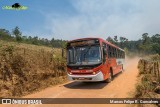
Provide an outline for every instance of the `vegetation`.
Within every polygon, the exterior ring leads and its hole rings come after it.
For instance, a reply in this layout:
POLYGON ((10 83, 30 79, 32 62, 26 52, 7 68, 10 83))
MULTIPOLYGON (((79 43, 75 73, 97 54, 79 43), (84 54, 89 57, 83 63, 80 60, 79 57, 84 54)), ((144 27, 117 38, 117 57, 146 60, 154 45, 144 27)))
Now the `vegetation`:
POLYGON ((22 33, 19 28, 19 27, 16 26, 12 31, 12 32, 7 31, 9 30, 4 29, 0 29, 0 40, 11 41, 15 42, 24 43, 38 45, 48 46, 50 47, 61 48, 65 47, 66 42, 65 40, 61 40, 52 38, 53 39, 49 40, 46 38, 38 38, 38 36, 33 36, 35 37, 30 36, 26 36, 22 35, 22 33))
MULTIPOLYGON (((160 34, 150 35, 148 33, 144 33, 143 35, 142 33, 141 39, 137 40, 130 40, 130 42, 127 38, 123 37, 114 36, 114 38, 108 37, 106 40, 120 47, 126 51, 128 55, 136 54, 140 55, 153 54, 157 53, 160 54, 160 34)), ((7 31, 9 30, 4 29, 0 29, 0 39, 3 40, 8 41, 12 41, 22 43, 32 44, 36 45, 40 45, 52 47, 59 48, 63 48, 66 46, 66 42, 68 41, 62 40, 51 38, 53 39, 49 40, 46 38, 38 38, 38 36, 33 36, 35 37, 30 36, 26 36, 22 35, 22 33, 19 28, 20 27, 15 27, 12 31, 12 32, 7 31)))
POLYGON ((66 79, 66 74, 65 70, 66 66, 65 65, 65 61, 61 56, 61 49, 55 48, 46 47, 42 46, 38 46, 27 44, 13 42, 9 42, 3 41, 0 40, 0 98, 9 97, 16 97, 28 94, 33 92, 47 87, 51 85, 53 85, 64 82, 68 79, 66 79))
POLYGON ((142 38, 136 41, 129 41, 127 38, 123 37, 119 37, 119 42, 116 35, 113 40, 111 37, 108 37, 107 39, 108 41, 120 47, 125 50, 128 55, 130 55, 134 53, 135 54, 139 55, 143 55, 156 54, 156 53, 160 54, 160 34, 156 34, 152 36, 149 36, 148 33, 144 33, 143 35, 142 33, 142 38))
MULTIPOLYGON (((156 54, 158 55, 151 55, 145 58, 140 60, 138 64, 139 72, 139 77, 140 81, 138 83, 136 87, 136 91, 135 96, 137 98, 160 98, 160 70, 160 55, 156 54)), ((141 106, 140 104, 139 106, 141 106)), ((158 104, 157 106, 159 106, 158 104)))
MULTIPOLYGON (((44 38, 38 38, 38 36, 30 37, 32 36, 24 36, 18 27, 15 27, 11 32, 5 29, 0 29, 0 97, 12 97, 21 96, 30 93, 39 89, 47 87, 54 84, 60 83, 66 79, 65 69, 66 62, 61 56, 61 48, 65 47, 67 41, 52 38, 51 40, 44 38)), ((153 72, 158 69, 154 65, 158 64, 159 68, 160 66, 159 62, 156 61, 160 61, 160 34, 156 34, 152 36, 149 36, 148 33, 143 33, 141 39, 133 41, 129 41, 126 37, 120 37, 114 36, 114 38, 108 37, 106 40, 120 47, 125 50, 125 51, 128 56, 132 56, 136 54, 139 55, 146 55, 157 54, 157 56, 153 56, 148 59, 144 61, 140 60, 139 65, 140 75, 142 76, 141 83, 137 87, 137 92, 136 97, 140 97, 148 93, 153 92, 158 85, 153 85, 151 82, 156 81, 156 84, 160 84, 160 76, 155 75, 153 72), (147 65, 143 66, 145 61, 147 65), (147 71, 147 69, 150 70, 151 71, 147 71)))

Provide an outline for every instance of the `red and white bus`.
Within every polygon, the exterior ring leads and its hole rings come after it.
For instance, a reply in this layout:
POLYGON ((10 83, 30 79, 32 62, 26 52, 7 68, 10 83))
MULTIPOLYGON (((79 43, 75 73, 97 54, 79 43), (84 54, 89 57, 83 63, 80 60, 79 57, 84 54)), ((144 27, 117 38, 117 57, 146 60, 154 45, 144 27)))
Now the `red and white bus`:
POLYGON ((114 75, 118 73, 123 71, 124 62, 125 58, 125 54, 124 50, 112 44, 111 43, 100 38, 81 38, 83 39, 78 39, 70 41, 67 44, 67 70, 68 78, 69 80, 86 81, 100 81, 111 82, 114 75))

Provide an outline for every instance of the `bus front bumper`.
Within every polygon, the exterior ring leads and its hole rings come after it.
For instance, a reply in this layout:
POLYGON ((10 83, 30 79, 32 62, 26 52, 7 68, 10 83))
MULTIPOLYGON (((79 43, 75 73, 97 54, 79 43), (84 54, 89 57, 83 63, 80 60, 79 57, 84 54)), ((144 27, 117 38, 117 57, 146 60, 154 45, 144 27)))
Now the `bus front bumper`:
POLYGON ((98 72, 97 74, 93 75, 72 75, 68 74, 68 79, 72 81, 103 81, 104 80, 102 72, 98 72))

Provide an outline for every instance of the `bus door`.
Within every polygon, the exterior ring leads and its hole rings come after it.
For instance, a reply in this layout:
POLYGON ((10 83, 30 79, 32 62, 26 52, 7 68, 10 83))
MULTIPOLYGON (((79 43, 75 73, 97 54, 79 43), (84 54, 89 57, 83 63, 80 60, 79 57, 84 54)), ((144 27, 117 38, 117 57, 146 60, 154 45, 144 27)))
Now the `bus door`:
POLYGON ((104 76, 105 79, 108 78, 109 74, 109 64, 108 59, 107 46, 104 42, 102 45, 102 52, 103 58, 102 62, 103 60, 103 65, 102 69, 104 76))

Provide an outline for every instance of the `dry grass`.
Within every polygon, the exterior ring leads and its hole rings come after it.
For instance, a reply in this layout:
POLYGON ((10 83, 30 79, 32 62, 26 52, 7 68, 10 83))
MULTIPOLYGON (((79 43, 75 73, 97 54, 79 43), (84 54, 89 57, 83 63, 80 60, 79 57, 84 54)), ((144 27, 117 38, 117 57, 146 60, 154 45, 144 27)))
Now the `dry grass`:
POLYGON ((0 41, 0 97, 15 97, 25 95, 49 86, 52 85, 60 83, 66 81, 66 75, 65 68, 66 70, 65 64, 66 66, 65 61, 61 56, 61 50, 59 49, 53 49, 48 47, 31 45, 27 44, 21 44, 12 42, 8 42, 0 41))
MULTIPOLYGON (((135 96, 137 98, 160 98, 160 55, 152 55, 145 58, 146 59, 141 59, 138 64, 139 72, 139 77, 140 81, 138 83, 136 87, 136 91, 135 96)), ((150 105, 151 107, 156 106, 160 106, 160 105, 150 105)), ((143 105, 138 105, 141 107, 146 107, 143 105)))

